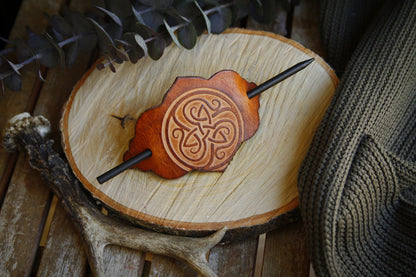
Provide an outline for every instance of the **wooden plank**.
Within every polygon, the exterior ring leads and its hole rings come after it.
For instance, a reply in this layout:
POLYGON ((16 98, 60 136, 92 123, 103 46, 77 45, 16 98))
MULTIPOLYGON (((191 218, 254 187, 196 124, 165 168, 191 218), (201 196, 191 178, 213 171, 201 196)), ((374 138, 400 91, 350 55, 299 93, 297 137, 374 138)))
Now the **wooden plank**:
POLYGON ((323 45, 321 39, 320 35, 319 22, 319 0, 308 0, 306 1, 300 1, 300 4, 294 7, 293 19, 291 33, 291 39, 295 40, 316 53, 325 59, 325 53, 323 45))
POLYGON ((38 270, 37 276, 84 276, 87 264, 87 259, 83 247, 83 243, 73 224, 62 207, 62 206, 59 202, 56 207, 56 211, 52 222, 49 234, 38 270))
POLYGON ((151 261, 151 265, 148 277, 166 276, 175 277, 188 277, 197 276, 197 273, 190 267, 184 263, 180 261, 176 260, 172 258, 158 255, 154 255, 151 261))
POLYGON ((263 234, 261 234, 258 239, 258 243, 256 256, 256 260, 254 272, 253 277, 260 277, 262 273, 263 264, 265 249, 264 251, 266 235, 265 233, 263 234))
MULTIPOLYGON (((78 81, 82 74, 86 70, 89 63, 88 54, 79 58, 77 62, 70 70, 57 69, 51 70, 48 76, 47 82, 39 97, 39 101, 35 109, 35 113, 45 115, 51 122, 53 131, 58 135, 58 122, 60 119, 60 112, 63 104, 67 99, 73 85, 78 81)), ((108 247, 104 253, 106 262, 110 266, 105 269, 109 276, 113 276, 117 273, 121 276, 139 276, 143 267, 144 259, 141 252, 131 250, 119 247, 108 247)), ((68 232, 61 227, 56 234, 52 234, 50 239, 53 240, 55 236, 61 237, 61 240, 55 239, 54 243, 49 244, 50 246, 45 248, 44 255, 50 251, 56 254, 55 259, 61 259, 65 255, 65 251, 57 252, 54 249, 70 240, 77 241, 79 235, 75 232, 68 232)), ((85 259, 80 259, 76 256, 63 260, 64 264, 50 264, 42 261, 40 271, 54 272, 56 273, 60 271, 60 266, 66 266, 70 267, 83 266, 85 259), (57 266, 53 270, 51 266, 57 266)), ((71 244, 72 251, 81 251, 78 244, 71 244)))
POLYGON ((253 276, 255 264, 255 260, 257 248, 257 238, 248 238, 248 239, 224 245, 219 245, 215 247, 210 251, 209 258, 209 264, 214 271, 217 272, 218 276, 230 276, 228 277, 237 276, 235 277, 253 276))
POLYGON ((43 184, 38 173, 32 170, 24 159, 18 159, 17 165, 19 172, 13 175, 0 215, 0 247, 1 251, 0 260, 0 276, 25 276, 29 275, 35 258, 41 234, 40 225, 41 227, 46 217, 48 206, 48 200, 51 196, 43 184))
POLYGON ((105 270, 106 276, 132 276, 140 276, 143 270, 144 262, 144 255, 142 252, 129 249, 123 247, 110 245, 105 248, 104 255, 104 260, 106 265, 105 270))
MULTIPOLYGON (((74 227, 72 222, 59 203, 57 208, 45 248, 43 253, 38 272, 38 276, 85 276, 87 268, 87 258, 84 251, 83 242, 78 232, 74 227)), ((106 265, 105 271, 108 276, 140 276, 144 265, 144 253, 116 246, 108 246, 104 252, 104 258, 106 265)))
POLYGON ((274 277, 282 276, 289 277, 300 277, 309 275, 309 269, 310 265, 307 253, 307 246, 305 234, 303 227, 302 222, 298 222, 289 225, 289 226, 268 233, 266 237, 265 249, 262 276, 267 277, 267 276, 274 277))
MULTIPOLYGON (((19 92, 14 92, 6 89, 5 95, 0 98, 0 129, 3 130, 6 123, 11 117, 19 113, 33 109, 30 104, 37 98, 40 83, 36 71, 28 69, 23 71, 23 77, 22 90, 19 92)), ((52 1, 42 0, 25 0, 22 3, 18 14, 9 38, 13 40, 18 37, 22 38, 26 37, 26 26, 30 26, 34 32, 41 32, 47 26, 48 22, 43 13, 56 13, 65 1, 63 0, 52 1)), ((0 147, 0 205, 7 189, 17 157, 5 151, 3 147, 0 147)))
MULTIPOLYGON (((0 168, 2 175, 0 191, 6 192, 0 214, 0 275, 5 276, 9 275, 16 276, 28 276, 31 272, 36 255, 38 246, 51 197, 49 191, 42 183, 38 174, 29 168, 28 163, 22 157, 18 159, 15 167, 18 171, 10 170, 14 165, 10 163, 10 156, 1 148, 0 153, 0 168), (13 176, 9 176, 13 172, 13 176)), ((34 26, 34 31, 40 31, 46 26, 47 22, 42 13, 47 12, 56 12, 64 1, 56 1, 52 2, 45 0, 26 0, 22 4, 10 37, 13 38, 17 36, 23 37, 25 33, 24 29, 26 25, 34 26)), ((12 115, 25 111, 38 93, 38 81, 36 72, 29 71, 24 76, 22 92, 16 93, 7 91, 5 97, 0 102, 0 128, 3 129, 6 122, 12 115)))
MULTIPOLYGON (((83 276, 86 270, 87 260, 83 247, 83 243, 80 237, 69 218, 59 203, 55 214, 51 214, 53 218, 46 244, 41 256, 38 271, 38 276, 83 276)), ((45 115, 51 122, 55 140, 59 142, 58 127, 62 106, 66 100, 73 86, 81 75, 89 65, 90 53, 85 53, 80 55, 73 67, 69 70, 65 69, 56 69, 50 70, 46 81, 40 94, 38 102, 35 109, 35 113, 45 115)), ((70 8, 81 11, 86 10, 89 4, 82 1, 72 1, 70 8)), ((44 228, 48 229, 49 225, 44 228)))
POLYGON ((90 65, 90 54, 82 53, 79 57, 74 65, 70 68, 58 68, 50 69, 45 82, 39 95, 39 99, 32 114, 45 116, 51 123, 51 128, 53 137, 59 144, 60 140, 59 131, 59 124, 62 108, 68 97, 73 87, 90 65))
MULTIPOLYGON (((41 114, 50 120, 51 124, 52 134, 53 139, 59 143, 60 139, 59 134, 59 123, 62 107, 74 85, 88 67, 90 62, 89 60, 90 54, 83 53, 79 58, 75 64, 69 69, 58 68, 49 70, 48 75, 42 89, 33 114, 41 114)), ((43 254, 47 257, 56 254, 53 258, 57 261, 63 261, 63 264, 55 263, 45 263, 42 258, 41 262, 42 268, 39 269, 40 272, 54 272, 55 274, 69 267, 81 267, 85 268, 85 264, 86 260, 83 253, 82 244, 78 243, 79 235, 75 232, 71 232, 66 228, 57 227, 59 228, 52 234, 53 236, 49 238, 43 254), (79 253, 83 256, 66 256, 68 252, 79 253), (58 249, 67 249, 59 253, 58 249)), ((59 217, 64 217, 67 215, 58 215, 57 221, 65 220, 59 217)), ((41 182, 43 189, 47 189, 46 185, 41 182)), ((20 168, 16 167, 15 172, 19 172, 20 168)))

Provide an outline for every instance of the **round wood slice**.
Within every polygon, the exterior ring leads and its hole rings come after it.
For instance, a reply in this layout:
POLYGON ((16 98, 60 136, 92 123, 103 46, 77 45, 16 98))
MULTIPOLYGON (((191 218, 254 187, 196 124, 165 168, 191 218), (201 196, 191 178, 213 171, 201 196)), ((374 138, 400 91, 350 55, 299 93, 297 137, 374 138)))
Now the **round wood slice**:
POLYGON ((176 45, 169 46, 160 60, 154 61, 149 58, 140 59, 137 64, 125 63, 116 66, 116 73, 106 70, 99 71, 93 66, 75 87, 65 107, 61 125, 65 153, 73 170, 85 187, 93 196, 119 215, 145 227, 160 231, 183 235, 203 235, 226 226, 232 239, 253 235, 266 231, 287 220, 298 205, 297 178, 299 167, 307 151, 316 128, 325 112, 338 82, 336 75, 319 56, 295 42, 272 33, 234 29, 219 35, 202 35, 192 50, 179 49, 176 45), (261 83, 299 62, 313 57, 317 60, 305 69, 260 95, 260 126, 255 135, 241 145, 225 172, 192 172, 180 178, 170 180, 164 179, 151 172, 143 172, 137 169, 130 169, 101 185, 97 182, 96 177, 120 164, 134 134, 136 120, 145 110, 160 104, 165 94, 178 76, 196 76, 207 78, 224 69, 234 70, 249 82, 261 83))

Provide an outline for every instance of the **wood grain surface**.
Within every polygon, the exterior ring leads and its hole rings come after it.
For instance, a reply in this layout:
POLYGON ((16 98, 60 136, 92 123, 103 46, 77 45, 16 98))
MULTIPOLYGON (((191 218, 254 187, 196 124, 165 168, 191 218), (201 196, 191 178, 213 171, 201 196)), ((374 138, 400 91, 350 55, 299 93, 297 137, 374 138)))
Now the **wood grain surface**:
POLYGON ((296 180, 298 168, 306 152, 315 129, 321 118, 337 84, 337 77, 319 56, 295 42, 270 33, 235 29, 220 35, 202 35, 195 48, 185 52, 173 45, 167 48, 164 56, 157 63, 145 58, 136 65, 124 64, 117 67, 117 73, 90 69, 73 91, 64 111, 62 126, 64 149, 72 168, 87 189, 99 200, 116 212, 148 227, 153 225, 180 233, 216 230, 226 226, 231 229, 266 224, 272 219, 294 208, 297 197, 296 180), (129 141, 134 135, 134 124, 127 124, 123 128, 114 116, 138 118, 146 109, 160 104, 167 90, 178 76, 197 76, 206 78, 223 69, 234 70, 250 82, 260 83, 293 65, 312 57, 317 58, 315 62, 300 73, 283 82, 260 97, 260 126, 258 132, 241 146, 224 173, 193 172, 177 179, 168 181, 148 172, 129 170, 99 186, 96 177, 120 163, 129 141))
POLYGON ((302 225, 302 222, 297 222, 287 226, 286 230, 275 230, 267 234, 265 244, 265 253, 262 270, 263 272, 263 276, 276 276, 274 277, 283 276, 281 277, 288 276, 286 272, 290 272, 291 276, 308 276, 309 272, 309 264, 308 266, 309 259, 307 255, 299 254, 307 252, 307 244, 305 238, 305 232, 302 225))

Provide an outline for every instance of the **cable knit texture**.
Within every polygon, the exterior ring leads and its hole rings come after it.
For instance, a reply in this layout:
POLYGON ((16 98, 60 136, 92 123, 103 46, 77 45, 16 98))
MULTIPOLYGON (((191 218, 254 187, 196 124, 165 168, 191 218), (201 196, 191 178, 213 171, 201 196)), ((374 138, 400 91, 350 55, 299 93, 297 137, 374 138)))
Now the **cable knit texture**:
MULTIPOLYGON (((416 0, 403 1, 386 1, 363 36, 349 61, 333 99, 315 135, 308 153, 301 167, 298 185, 302 215, 308 235, 309 251, 315 271, 318 276, 416 276, 416 0)), ((338 8, 333 10, 342 21, 342 1, 335 1, 338 8)))

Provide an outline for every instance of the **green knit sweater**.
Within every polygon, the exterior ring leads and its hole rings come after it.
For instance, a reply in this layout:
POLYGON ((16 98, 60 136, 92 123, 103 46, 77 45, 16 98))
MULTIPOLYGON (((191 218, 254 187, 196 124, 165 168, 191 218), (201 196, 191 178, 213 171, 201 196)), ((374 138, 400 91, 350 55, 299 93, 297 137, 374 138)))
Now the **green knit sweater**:
POLYGON ((333 7, 323 14, 323 32, 327 47, 333 47, 329 59, 340 61, 337 65, 344 74, 328 110, 316 133, 308 153, 300 170, 298 186, 300 196, 302 216, 308 236, 309 250, 314 269, 318 276, 416 276, 416 0, 386 1, 364 34, 363 34, 350 59, 346 50, 352 42, 346 41, 347 47, 333 46, 331 38, 338 41, 348 40, 351 32, 342 32, 348 25, 348 20, 343 21, 343 8, 348 1, 323 1, 322 8, 333 7), (342 22, 330 25, 338 17, 342 22), (343 60, 349 61, 343 71, 343 60))

